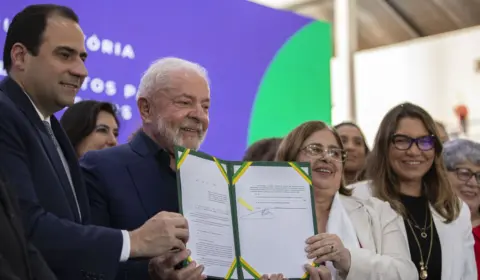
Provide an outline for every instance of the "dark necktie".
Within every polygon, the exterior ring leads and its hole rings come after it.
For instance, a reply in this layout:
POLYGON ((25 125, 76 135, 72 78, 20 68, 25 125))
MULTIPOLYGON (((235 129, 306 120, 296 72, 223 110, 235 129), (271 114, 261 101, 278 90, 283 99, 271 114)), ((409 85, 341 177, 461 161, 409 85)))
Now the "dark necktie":
POLYGON ((61 148, 54 134, 50 124, 48 121, 43 121, 43 122, 48 133, 55 147, 60 158, 69 182, 74 198, 77 208, 80 219, 81 220, 82 218, 81 213, 76 194, 71 177, 71 175, 69 167, 67 161, 61 148))

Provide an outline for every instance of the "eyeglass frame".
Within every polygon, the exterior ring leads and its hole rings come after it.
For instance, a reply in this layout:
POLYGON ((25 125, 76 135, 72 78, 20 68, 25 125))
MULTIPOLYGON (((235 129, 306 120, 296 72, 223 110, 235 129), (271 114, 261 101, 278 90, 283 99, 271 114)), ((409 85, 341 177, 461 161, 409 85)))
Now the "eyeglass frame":
POLYGON ((463 182, 468 182, 474 175, 476 180, 477 185, 480 189, 480 172, 474 172, 471 170, 467 168, 455 168, 451 170, 448 171, 456 173, 455 174, 457 179, 463 182), (465 180, 460 178, 459 173, 460 170, 465 170, 472 174, 466 179, 465 180))
POLYGON ((432 134, 415 138, 409 136, 404 134, 393 134, 390 141, 393 146, 398 150, 402 151, 406 151, 410 150, 414 143, 416 144, 417 148, 421 151, 425 152, 430 150, 435 149, 435 145, 437 141, 436 137, 432 134), (402 149, 398 148, 394 140, 398 137, 403 137, 408 138, 410 142, 408 148, 404 149, 402 149), (430 149, 422 149, 419 144, 419 140, 421 139, 428 138, 426 137, 431 137, 433 141, 432 146, 430 149))
POLYGON ((323 146, 315 143, 311 143, 313 144, 309 144, 302 148, 301 147, 301 151, 305 151, 306 152, 308 156, 317 157, 319 156, 317 155, 313 155, 307 150, 313 146, 315 146, 322 150, 321 155, 320 153, 321 158, 325 159, 327 154, 328 156, 328 157, 337 162, 339 162, 344 163, 347 159, 348 154, 346 153, 348 152, 341 148, 331 148, 333 147, 327 148, 325 149, 323 146), (328 152, 333 150, 340 151, 342 159, 340 160, 338 160, 331 156, 328 152))

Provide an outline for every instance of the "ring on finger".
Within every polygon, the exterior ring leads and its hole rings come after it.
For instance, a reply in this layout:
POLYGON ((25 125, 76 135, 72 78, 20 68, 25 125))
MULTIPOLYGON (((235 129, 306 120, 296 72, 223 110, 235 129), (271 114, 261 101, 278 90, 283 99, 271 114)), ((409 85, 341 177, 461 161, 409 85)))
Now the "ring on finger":
POLYGON ((330 247, 330 251, 333 252, 334 252, 335 248, 336 247, 332 244, 330 247))

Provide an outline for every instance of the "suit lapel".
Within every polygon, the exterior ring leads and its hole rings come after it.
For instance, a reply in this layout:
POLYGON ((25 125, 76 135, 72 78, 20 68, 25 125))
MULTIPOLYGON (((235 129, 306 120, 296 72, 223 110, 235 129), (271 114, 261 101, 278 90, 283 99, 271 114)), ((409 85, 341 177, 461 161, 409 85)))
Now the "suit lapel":
MULTIPOLYGON (((83 221, 87 218, 87 214, 91 212, 90 211, 87 195, 85 191, 83 178, 81 174, 77 156, 73 147, 65 132, 58 121, 55 116, 51 116, 51 123, 52 129, 59 144, 62 150, 70 170, 71 177, 73 186, 75 190, 77 198, 82 214, 83 221)), ((66 178, 68 183, 68 178, 66 178)))
POLYGON ((65 193, 71 209, 76 221, 80 221, 76 205, 69 181, 59 155, 55 146, 46 129, 44 124, 40 118, 32 103, 23 90, 17 83, 7 76, 1 83, 0 88, 15 104, 20 111, 25 115, 40 140, 40 143, 43 148, 50 163, 65 193))
POLYGON ((371 233, 374 232, 372 228, 372 222, 370 217, 366 211, 364 207, 362 207, 357 203, 353 204, 349 202, 351 201, 343 198, 342 202, 353 226, 355 230, 359 243, 362 248, 368 249, 376 252, 378 248, 377 247, 374 239, 371 233), (366 220, 369 223, 365 223, 366 220))
POLYGON ((455 257, 455 246, 459 246, 459 244, 454 244, 456 243, 451 241, 456 239, 452 234, 452 228, 447 224, 442 221, 444 220, 436 211, 430 204, 430 208, 437 233, 440 241, 441 246, 442 264, 442 268, 441 279, 455 279, 454 275, 451 275, 451 270, 448 268, 454 267, 455 260, 451 257, 455 257))
POLYGON ((159 192, 161 185, 162 179, 159 174, 158 165, 154 156, 150 154, 150 156, 145 157, 138 161, 127 166, 129 173, 133 181, 138 193, 143 207, 147 217, 152 217, 159 211, 158 206, 159 205, 158 201, 161 195, 159 192), (156 187, 155 184, 160 184, 156 187))
MULTIPOLYGON (((158 200, 161 196, 161 186, 156 184, 161 184, 162 180, 155 152, 152 147, 149 147, 147 136, 143 132, 139 132, 132 140, 130 143, 132 150, 138 154, 142 158, 139 160, 128 164, 127 169, 139 195, 144 210, 148 218, 153 216, 159 211, 158 204, 159 206, 158 200)), ((157 147, 157 152, 161 150, 157 147)))
MULTIPOLYGON (((399 227, 404 237, 406 244, 408 245, 409 243, 408 239, 407 232, 405 225, 405 221, 402 215, 399 215, 398 223, 398 227, 399 227)), ((407 246, 407 249, 410 255, 410 250, 409 246, 407 246)))

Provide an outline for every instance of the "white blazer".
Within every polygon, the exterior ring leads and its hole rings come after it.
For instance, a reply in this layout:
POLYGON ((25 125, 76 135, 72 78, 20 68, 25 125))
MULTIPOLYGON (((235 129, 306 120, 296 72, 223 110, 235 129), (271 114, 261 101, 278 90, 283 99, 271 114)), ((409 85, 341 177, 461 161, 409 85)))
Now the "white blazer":
POLYGON ((401 229, 399 227, 399 217, 391 208, 388 203, 374 198, 363 201, 354 197, 340 196, 343 205, 352 223, 358 238, 361 248, 356 248, 350 249, 351 259, 351 266, 348 274, 346 278, 339 275, 341 279, 352 280, 418 280, 418 274, 415 266, 411 261, 406 240, 402 235, 401 229))
MULTIPOLYGON (((470 280, 477 280, 477 271, 474 250, 474 238, 472 233, 472 229, 470 217, 470 211, 466 203, 462 202, 462 207, 458 218, 454 221, 448 224, 444 223, 442 218, 434 209, 430 204, 430 206, 435 226, 440 240, 442 256, 442 268, 441 279, 470 280)), ((372 195, 371 188, 371 183, 368 181, 363 181, 347 186, 353 190, 353 196, 363 199, 367 199, 372 195)), ((398 225, 401 229, 405 239, 408 243, 407 234, 403 218, 401 216, 397 221, 398 225)), ((409 247, 407 246, 408 252, 409 247)))

